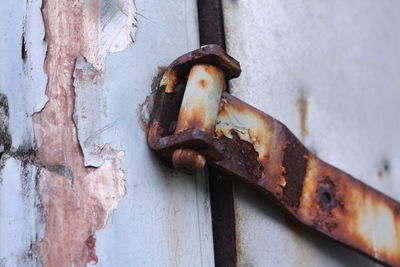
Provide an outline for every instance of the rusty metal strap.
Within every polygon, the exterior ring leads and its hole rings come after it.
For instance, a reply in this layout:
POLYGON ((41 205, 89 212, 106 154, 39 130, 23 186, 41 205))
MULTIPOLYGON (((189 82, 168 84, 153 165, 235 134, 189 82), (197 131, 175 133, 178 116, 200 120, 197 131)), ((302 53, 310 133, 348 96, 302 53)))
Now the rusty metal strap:
POLYGON ((346 173, 320 160, 302 145, 298 139, 280 122, 228 94, 224 94, 222 98, 222 107, 217 119, 216 134, 214 145, 221 154, 230 156, 220 161, 209 163, 237 176, 260 189, 271 196, 294 217, 300 222, 321 232, 329 237, 356 249, 381 262, 393 265, 400 265, 400 203, 377 191, 346 173))
MULTIPOLYGON (((184 76, 174 72, 177 82, 167 90, 168 84, 162 84, 157 93, 148 138, 150 147, 170 159, 176 149, 192 149, 206 158, 207 163, 230 175, 234 176, 251 184, 269 196, 299 222, 310 227, 343 244, 357 250, 382 263, 400 267, 400 203, 377 191, 346 173, 322 161, 314 155, 279 121, 225 92, 218 93, 225 85, 225 81, 218 78, 220 74, 191 72, 188 77, 187 70, 184 76), (218 97, 217 105, 207 101, 211 97, 218 97), (198 108, 200 102, 204 108, 198 108), (191 85, 197 83, 198 87, 191 85)), ((216 67, 234 65, 233 71, 239 72, 232 58, 223 56, 215 63, 216 67)), ((206 69, 211 62, 207 59, 203 64, 200 50, 196 51, 196 69, 206 69)), ((220 47, 207 48, 206 54, 215 49, 221 54, 220 47)))

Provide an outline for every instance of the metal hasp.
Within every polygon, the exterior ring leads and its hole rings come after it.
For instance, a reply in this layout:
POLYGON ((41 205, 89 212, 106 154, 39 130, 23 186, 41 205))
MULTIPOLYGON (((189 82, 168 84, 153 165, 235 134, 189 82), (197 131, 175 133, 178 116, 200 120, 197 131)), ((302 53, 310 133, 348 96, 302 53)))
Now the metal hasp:
POLYGON ((394 266, 400 266, 400 203, 377 191, 346 173, 324 162, 311 153, 281 122, 260 111, 223 91, 226 86, 226 81, 240 76, 240 64, 224 52, 218 45, 207 45, 178 58, 168 67, 159 86, 155 99, 148 136, 149 147, 173 161, 174 166, 190 173, 201 170, 205 162, 228 174, 250 183, 270 197, 297 221, 316 230, 337 241, 363 253, 379 262, 394 266))

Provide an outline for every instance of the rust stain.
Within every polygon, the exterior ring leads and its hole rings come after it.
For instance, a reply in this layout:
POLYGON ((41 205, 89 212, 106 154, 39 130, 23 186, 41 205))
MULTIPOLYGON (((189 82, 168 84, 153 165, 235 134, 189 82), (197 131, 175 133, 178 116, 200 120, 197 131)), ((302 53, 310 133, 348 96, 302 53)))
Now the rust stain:
POLYGON ((284 206, 293 216, 303 223, 380 261, 393 265, 400 265, 400 217, 396 212, 400 204, 366 185, 347 174, 325 163, 311 154, 285 126, 276 120, 233 97, 228 94, 224 93, 223 98, 223 105, 217 118, 216 139, 213 145, 224 155, 230 155, 223 160, 209 163, 232 175, 238 176, 262 190, 273 195, 280 205, 284 206), (242 155, 252 150, 258 152, 258 158, 248 160, 261 163, 264 171, 261 175, 241 162, 242 155), (226 151, 226 147, 238 147, 244 140, 252 146, 236 151, 226 151), (228 137, 230 146, 220 142, 222 137, 228 137), (237 133, 237 138, 232 137, 232 132, 237 133))
POLYGON ((330 236, 335 239, 345 243, 370 255, 376 259, 390 264, 398 266, 400 262, 400 217, 394 212, 399 204, 390 198, 374 190, 368 186, 346 174, 314 157, 310 156, 308 163, 304 184, 299 213, 303 222, 309 225, 315 225, 318 230, 330 236))
POLYGON ((201 88, 205 88, 208 87, 208 83, 209 84, 207 80, 203 79, 200 79, 198 83, 199 83, 199 87, 201 88))
POLYGON ((96 254, 96 250, 95 247, 96 243, 96 239, 92 234, 91 237, 90 235, 86 241, 86 245, 87 247, 89 252, 88 255, 87 263, 92 264, 97 264, 98 262, 98 258, 96 254))
POLYGON ((389 177, 390 171, 390 165, 389 161, 385 159, 382 164, 382 165, 381 169, 377 171, 378 177, 381 179, 385 179, 383 178, 389 177))
POLYGON ((85 266, 88 260, 98 262, 95 252, 93 235, 95 231, 104 227, 109 216, 116 207, 119 201, 125 194, 124 175, 120 168, 120 163, 123 157, 123 152, 114 150, 106 144, 101 151, 101 156, 104 160, 104 164, 97 168, 86 168, 77 135, 77 131, 73 118, 75 94, 73 84, 73 73, 77 56, 82 55, 95 66, 99 66, 100 62, 99 53, 99 1, 69 0, 43 0, 42 13, 45 25, 45 38, 48 44, 47 54, 45 62, 45 71, 48 76, 46 94, 49 100, 43 109, 39 112, 34 114, 33 119, 37 148, 37 163, 42 166, 38 175, 39 193, 44 207, 46 231, 43 239, 40 243, 41 260, 45 266, 85 266), (66 176, 45 166, 68 166, 70 175, 66 176))
POLYGON ((297 104, 298 104, 298 108, 300 119, 301 139, 303 142, 308 135, 309 135, 309 130, 308 132, 306 121, 307 123, 308 105, 308 101, 307 97, 303 94, 301 94, 299 98, 297 104))
POLYGON ((172 156, 172 161, 174 165, 175 168, 182 171, 187 173, 188 174, 194 174, 203 170, 206 160, 204 156, 198 152, 194 150, 190 149, 179 149, 175 150, 172 156))
MULTIPOLYGON (((201 125, 192 124, 193 128, 185 129, 181 132, 172 132, 167 130, 171 122, 172 117, 161 116, 167 109, 165 104, 174 103, 165 96, 164 88, 160 86, 160 105, 155 106, 147 141, 151 147, 168 158, 172 157, 170 151, 182 144, 196 150, 196 146, 205 147, 216 155, 223 155, 215 160, 207 154, 207 163, 230 175, 235 176, 249 183, 270 196, 294 218, 300 222, 328 236, 369 256, 379 262, 400 267, 400 203, 370 187, 346 173, 320 160, 308 150, 303 145, 282 123, 227 93, 223 93, 221 102, 209 107, 218 110, 214 135, 209 139, 201 125)), ((203 120, 205 112, 201 110, 197 111, 190 102, 185 103, 186 91, 181 108, 185 116, 185 122, 194 118, 203 120), (194 113, 189 113, 193 109, 194 113)), ((305 96, 300 96, 299 106, 303 140, 307 134, 306 123, 308 104, 305 96)), ((239 259, 242 259, 240 243, 236 243, 239 259)), ((190 56, 201 54, 202 50, 195 50, 190 56)), ((181 60, 184 56, 173 62, 171 69, 181 60)), ((190 98, 195 104, 204 100, 202 95, 197 102, 190 98)), ((389 164, 384 169, 389 172, 389 164)), ((240 224, 240 218, 236 219, 240 224)), ((173 106, 178 109, 179 105, 173 106)))
POLYGON ((191 67, 197 64, 208 64, 212 63, 212 65, 217 67, 225 73, 225 78, 230 79, 235 78, 239 76, 241 71, 239 62, 238 62, 227 54, 225 52, 220 46, 213 44, 203 46, 199 49, 195 51, 190 52, 178 58, 173 62, 169 66, 165 72, 161 81, 160 87, 165 87, 165 93, 172 93, 179 82, 183 80, 189 74, 191 67))
POLYGON ((190 128, 198 129, 211 134, 214 131, 219 101, 221 95, 226 86, 223 72, 212 65, 204 64, 200 64, 191 68, 186 86, 185 95, 182 102, 177 123, 176 132, 180 132, 190 128), (203 89, 198 91, 199 86, 203 89))

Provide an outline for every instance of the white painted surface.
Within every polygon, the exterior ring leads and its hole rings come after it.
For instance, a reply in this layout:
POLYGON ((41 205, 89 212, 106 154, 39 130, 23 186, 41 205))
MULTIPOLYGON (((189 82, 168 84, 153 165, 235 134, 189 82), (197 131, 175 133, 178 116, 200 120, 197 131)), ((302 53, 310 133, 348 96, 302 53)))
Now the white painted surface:
POLYGON ((0 35, 2 39, 0 43, 0 93, 7 95, 10 108, 10 132, 12 136, 14 150, 23 145, 30 146, 34 143, 31 114, 40 110, 46 102, 47 98, 44 93, 47 78, 44 73, 43 66, 46 50, 46 45, 43 40, 44 36, 44 28, 40 10, 41 6, 41 0, 26 1, 21 4, 17 4, 11 0, 5 0, 2 4, 0 10, 0 35), (22 43, 24 35, 26 50, 29 50, 26 62, 22 59, 22 43))
MULTIPOLYGON (((9 130, 12 140, 12 152, 25 152, 35 146, 31 115, 42 108, 47 99, 44 92, 47 79, 43 70, 43 64, 46 51, 46 45, 43 41, 44 33, 44 28, 40 10, 41 0, 24 1, 19 3, 11 0, 2 1, 0 9, 0 92, 8 97, 9 111, 9 130), (22 58, 22 45, 24 35, 25 47, 29 50, 26 62, 22 58)), ((25 164, 14 156, 4 155, 0 160, 0 266, 37 266, 35 242, 43 236, 44 226, 40 209, 40 204, 35 186, 36 167, 30 164, 25 164)))
MULTIPOLYGON (((302 94, 308 101, 308 113, 306 121, 309 135, 304 137, 304 143, 322 159, 338 167, 400 201, 400 143, 398 139, 400 132, 399 118, 400 112, 400 49, 400 3, 393 1, 274 1, 245 1, 223 0, 228 52, 241 62, 242 76, 231 83, 231 91, 234 95, 282 121, 296 136, 301 137, 300 118, 298 107, 298 100, 302 94), (385 170, 386 161, 389 165, 389 170, 385 170)), ((260 194, 240 184, 235 184, 235 198, 239 254, 239 266, 370 266, 376 263, 304 229, 292 231, 282 212, 260 194)))

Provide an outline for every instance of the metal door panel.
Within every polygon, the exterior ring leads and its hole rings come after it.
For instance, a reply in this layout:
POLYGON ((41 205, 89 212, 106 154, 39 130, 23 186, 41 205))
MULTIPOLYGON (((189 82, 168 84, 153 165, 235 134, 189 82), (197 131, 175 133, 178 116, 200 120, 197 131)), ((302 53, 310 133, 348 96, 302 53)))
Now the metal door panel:
MULTIPOLYGON (((400 144, 397 139, 400 134, 399 118, 400 82, 399 70, 400 24, 400 5, 391 1, 329 1, 239 1, 223 0, 228 52, 240 61, 242 68, 241 78, 231 82, 231 91, 234 95, 282 121, 315 153, 324 160, 340 168, 399 201, 400 180, 395 178, 400 176, 400 144)), ((375 263, 320 236, 291 223, 281 211, 277 209, 261 195, 236 182, 235 191, 236 228, 239 266, 335 266, 374 265, 375 263)))

